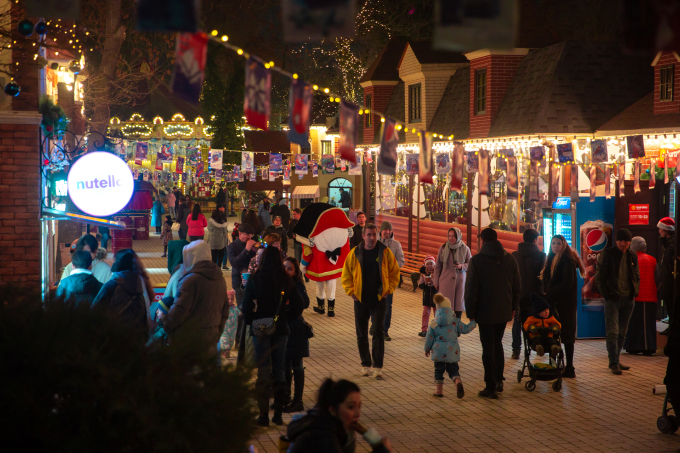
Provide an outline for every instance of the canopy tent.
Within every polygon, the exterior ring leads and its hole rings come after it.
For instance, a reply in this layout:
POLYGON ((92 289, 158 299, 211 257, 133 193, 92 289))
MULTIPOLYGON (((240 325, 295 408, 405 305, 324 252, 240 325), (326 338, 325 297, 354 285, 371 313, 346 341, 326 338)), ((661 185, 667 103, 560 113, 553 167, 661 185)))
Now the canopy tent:
POLYGON ((291 196, 291 199, 320 198, 319 185, 311 185, 309 186, 297 186, 295 187, 291 196))

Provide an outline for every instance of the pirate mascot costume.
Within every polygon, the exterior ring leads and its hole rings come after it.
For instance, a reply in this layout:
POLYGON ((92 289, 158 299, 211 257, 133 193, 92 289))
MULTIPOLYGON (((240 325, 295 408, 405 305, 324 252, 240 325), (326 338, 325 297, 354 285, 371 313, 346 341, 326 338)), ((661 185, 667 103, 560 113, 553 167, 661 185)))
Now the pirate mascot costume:
POLYGON ((325 314, 325 298, 328 302, 328 317, 335 316, 334 310, 336 285, 337 279, 341 276, 345 260, 350 251, 349 240, 353 233, 352 229, 354 225, 341 208, 335 207, 327 203, 313 203, 304 209, 298 222, 293 229, 293 233, 297 241, 303 244, 303 250, 300 269, 310 280, 314 280, 317 285, 317 307, 313 307, 314 311, 320 314, 325 314))

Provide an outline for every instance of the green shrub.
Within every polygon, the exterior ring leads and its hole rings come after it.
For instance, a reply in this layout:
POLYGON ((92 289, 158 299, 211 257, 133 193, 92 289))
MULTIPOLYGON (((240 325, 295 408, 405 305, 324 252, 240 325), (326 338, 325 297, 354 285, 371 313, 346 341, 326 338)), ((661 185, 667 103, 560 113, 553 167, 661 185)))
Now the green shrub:
POLYGON ((249 371, 228 367, 222 368, 214 358, 199 351, 194 340, 169 347, 144 345, 140 338, 106 314, 83 309, 72 311, 52 306, 43 309, 39 296, 14 287, 0 287, 0 437, 3 451, 102 452, 244 452, 254 432, 249 371))

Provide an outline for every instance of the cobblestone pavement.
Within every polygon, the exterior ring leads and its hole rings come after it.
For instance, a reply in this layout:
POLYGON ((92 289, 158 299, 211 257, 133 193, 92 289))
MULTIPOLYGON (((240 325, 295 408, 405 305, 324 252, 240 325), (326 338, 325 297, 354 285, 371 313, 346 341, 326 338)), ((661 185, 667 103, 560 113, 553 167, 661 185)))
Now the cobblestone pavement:
MULTIPOLYGON (((388 438, 397 452, 638 452, 674 452, 680 448, 680 436, 660 434, 655 425, 661 411, 664 397, 652 395, 652 386, 662 383, 667 363, 665 356, 649 357, 622 355, 622 362, 632 368, 619 377, 609 373, 604 340, 578 340, 575 349, 576 379, 564 379, 562 392, 554 392, 548 382, 538 382, 535 392, 528 392, 516 377, 522 361, 510 359, 510 323, 506 330, 504 341, 506 357, 505 390, 498 400, 485 400, 476 395, 483 387, 483 371, 478 330, 460 337, 461 351, 460 371, 466 390, 465 399, 457 399, 451 383, 445 384, 445 397, 440 399, 433 396, 434 363, 423 355, 424 338, 418 337, 422 310, 420 289, 414 293, 406 281, 394 296, 391 342, 386 342, 384 381, 359 376, 360 363, 356 342, 352 300, 344 294, 338 282, 335 319, 319 315, 308 309, 304 316, 314 327, 316 337, 310 340, 311 358, 305 359, 306 377, 304 404, 308 408, 313 405, 316 389, 325 377, 352 379, 361 387, 363 399, 362 420, 388 438)), ((157 236, 148 241, 135 241, 135 249, 139 251, 145 264, 159 281, 168 278, 164 259, 156 259, 163 253, 157 236)), ((291 416, 284 413, 284 426, 259 430, 254 443, 260 452, 276 452, 279 435, 284 433, 291 416)), ((310 299, 315 301, 316 287, 312 281, 307 286, 310 299)), ((357 446, 357 451, 370 451, 362 439, 357 446)), ((230 287, 229 272, 224 273, 230 287)))

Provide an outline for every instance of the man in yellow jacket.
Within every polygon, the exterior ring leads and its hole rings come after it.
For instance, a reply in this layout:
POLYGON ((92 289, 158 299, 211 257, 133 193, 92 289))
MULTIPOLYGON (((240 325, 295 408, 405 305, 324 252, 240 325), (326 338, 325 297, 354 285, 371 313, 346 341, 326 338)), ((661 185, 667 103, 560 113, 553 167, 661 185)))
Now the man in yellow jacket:
POLYGON ((386 310, 386 296, 394 292, 399 282, 399 268, 394 255, 389 248, 378 241, 378 228, 373 224, 367 223, 363 229, 362 237, 363 241, 351 250, 345 261, 341 278, 343 287, 346 293, 354 299, 355 322, 358 346, 362 365, 361 376, 368 376, 373 365, 373 377, 377 379, 383 379, 382 372, 384 353, 384 322, 386 310), (372 339, 372 358, 369 350, 368 339, 369 330, 368 325, 369 319, 373 320, 375 332, 372 339))

